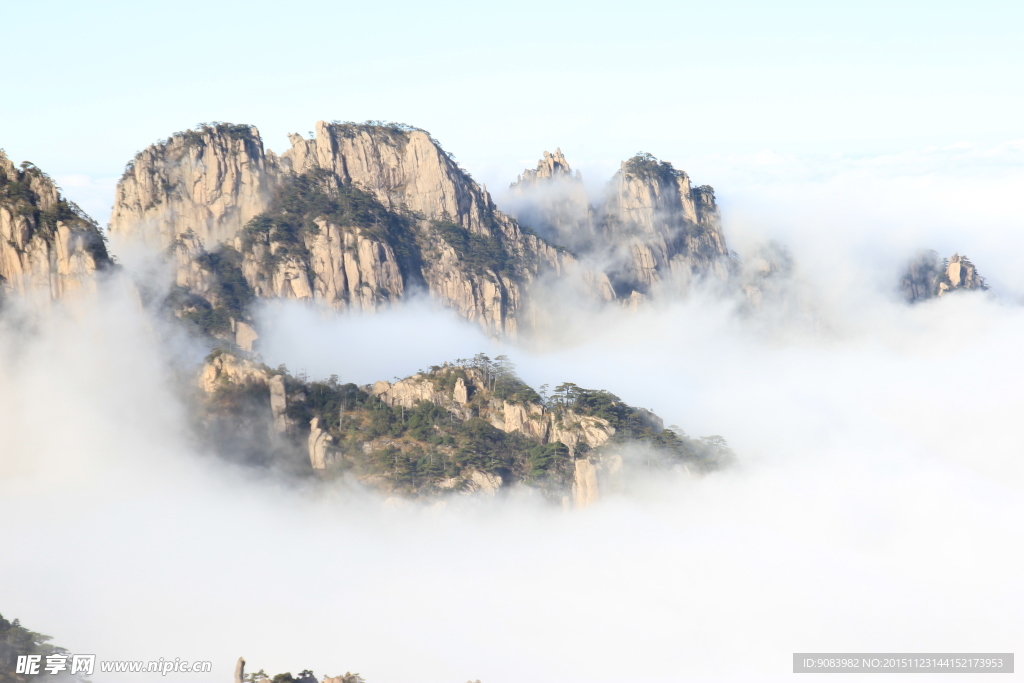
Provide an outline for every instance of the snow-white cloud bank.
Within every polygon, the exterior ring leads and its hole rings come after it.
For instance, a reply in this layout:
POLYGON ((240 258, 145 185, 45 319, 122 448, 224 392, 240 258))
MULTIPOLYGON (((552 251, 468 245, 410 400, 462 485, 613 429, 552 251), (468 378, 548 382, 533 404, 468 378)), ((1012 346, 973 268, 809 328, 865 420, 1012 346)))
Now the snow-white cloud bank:
MULTIPOLYGON (((857 183, 805 180, 728 200, 729 239, 784 238, 798 259, 797 315, 769 308, 747 318, 709 296, 635 314, 612 312, 572 322, 573 333, 563 344, 499 345, 450 315, 423 304, 379 315, 326 318, 299 306, 277 306, 263 311, 267 363, 363 384, 480 351, 509 354, 530 384, 569 382, 613 391, 631 404, 647 407, 695 435, 722 434, 738 453, 737 465, 708 477, 649 480, 585 510, 564 512, 524 496, 455 502, 444 507, 388 504, 371 494, 271 480, 196 451, 170 364, 197 353, 121 293, 67 312, 58 308, 28 328, 6 321, 0 329, 0 519, 0 609, 76 652, 96 652, 101 659, 213 659, 212 681, 227 681, 237 655, 268 671, 360 672, 370 683, 486 681, 739 681, 788 679, 794 651, 1013 651, 1024 635, 1024 464, 1024 434, 1015 425, 1024 408, 1018 340, 1024 337, 1024 311, 1011 296, 952 296, 910 308, 888 286, 902 256, 865 258, 861 245, 943 247, 918 211, 929 194, 967 216, 970 204, 944 195, 954 179, 936 171, 941 180, 902 201, 893 189, 879 202, 912 221, 883 221, 857 183)), ((1005 227, 1017 219, 1016 173, 1007 171, 978 208, 971 237, 980 245, 1009 240, 992 261, 982 246, 968 251, 983 274, 1013 284, 1018 239, 1005 227)), ((980 192, 986 185, 980 173, 959 181, 980 192)))

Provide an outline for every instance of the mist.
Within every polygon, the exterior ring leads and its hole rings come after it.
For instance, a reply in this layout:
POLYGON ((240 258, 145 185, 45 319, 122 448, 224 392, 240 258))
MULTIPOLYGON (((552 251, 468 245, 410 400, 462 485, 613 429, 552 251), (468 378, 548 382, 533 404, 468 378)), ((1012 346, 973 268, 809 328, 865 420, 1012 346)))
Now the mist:
MULTIPOLYGON (((368 682, 788 680, 793 652, 1007 652, 1024 638, 1024 463, 1024 434, 1013 426, 1024 410, 1018 340, 1024 335, 1024 309, 1015 300, 1017 240, 1020 172, 944 174, 942 169, 903 202, 895 192, 864 194, 879 183, 834 165, 831 173, 785 181, 714 184, 726 203, 726 236, 738 251, 779 239, 795 254, 795 272, 758 311, 742 311, 735 301, 698 288, 686 300, 639 311, 585 312, 516 342, 489 341, 476 327, 422 300, 375 315, 332 316, 292 302, 260 309, 263 360, 314 376, 368 384, 480 351, 509 354, 529 385, 565 382, 609 390, 696 435, 722 434, 737 453, 737 463, 722 472, 643 479, 589 508, 567 512, 519 491, 492 498, 459 497, 443 505, 395 501, 349 486, 291 482, 225 462, 198 446, 187 421, 188 370, 202 359, 202 346, 161 323, 127 288, 113 283, 101 295, 32 315, 5 311, 0 330, 0 516, 33 523, 0 526, 0 571, 4 616, 51 635, 72 653, 96 653, 101 660, 175 658, 214 661, 214 674, 189 680, 226 681, 240 654, 254 671, 360 672, 368 682), (994 297, 968 293, 907 307, 894 288, 911 247, 960 248, 951 227, 971 217, 965 248, 984 275, 1007 286, 994 297), (990 194, 987 202, 948 201, 944 192, 958 183, 990 194), (923 207, 930 193, 951 208, 939 222, 923 207), (1005 237, 1008 255, 987 258, 1005 237)), ((909 188, 916 169, 892 182, 909 188)))

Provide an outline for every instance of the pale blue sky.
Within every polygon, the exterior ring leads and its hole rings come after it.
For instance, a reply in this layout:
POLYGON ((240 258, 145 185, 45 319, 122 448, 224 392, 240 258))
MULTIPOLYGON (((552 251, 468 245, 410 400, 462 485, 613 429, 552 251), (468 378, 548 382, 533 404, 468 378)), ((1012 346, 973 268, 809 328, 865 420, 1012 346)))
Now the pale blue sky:
POLYGON ((560 145, 577 165, 608 165, 643 148, 687 168, 686 159, 714 153, 753 154, 766 149, 799 154, 880 153, 967 141, 984 144, 1024 138, 1024 2, 585 2, 326 2, 322 1, 30 2, 0 0, 5 69, 0 90, 0 144, 15 160, 30 159, 54 176, 115 177, 136 151, 173 132, 210 119, 256 124, 270 149, 286 149, 285 133, 309 131, 317 119, 404 121, 430 130, 466 167, 484 180, 507 177, 546 149, 560 145))

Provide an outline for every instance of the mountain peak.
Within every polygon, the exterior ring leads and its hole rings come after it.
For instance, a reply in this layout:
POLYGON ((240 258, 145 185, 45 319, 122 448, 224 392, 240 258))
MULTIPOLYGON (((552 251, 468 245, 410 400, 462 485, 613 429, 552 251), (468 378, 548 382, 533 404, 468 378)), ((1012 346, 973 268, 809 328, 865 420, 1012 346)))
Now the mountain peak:
POLYGON ((510 188, 522 191, 539 183, 563 178, 578 181, 583 179, 578 169, 574 174, 560 148, 556 148, 554 153, 545 150, 535 169, 526 169, 518 176, 516 181, 510 185, 510 188))
POLYGON ((73 290, 94 284, 94 273, 112 266, 99 226, 75 204, 62 196, 50 177, 32 163, 26 161, 17 167, 0 149, 0 295, 5 291, 34 295, 41 293, 49 299, 59 298, 73 290))

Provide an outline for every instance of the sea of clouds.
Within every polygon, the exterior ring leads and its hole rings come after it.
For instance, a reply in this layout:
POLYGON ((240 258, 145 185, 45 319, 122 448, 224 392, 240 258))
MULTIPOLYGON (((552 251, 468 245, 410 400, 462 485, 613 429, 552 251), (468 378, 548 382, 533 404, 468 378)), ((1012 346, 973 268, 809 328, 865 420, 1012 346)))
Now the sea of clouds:
POLYGON ((770 239, 786 244, 798 265, 782 295, 752 314, 699 289, 688 300, 643 311, 586 313, 517 343, 490 341, 477 328, 422 300, 375 316, 329 316, 296 304, 262 308, 264 360, 315 376, 367 384, 482 351, 510 355, 526 382, 605 388, 695 435, 722 434, 737 453, 737 464, 717 474, 643 480, 587 509, 566 512, 524 495, 454 501, 445 506, 391 501, 349 488, 297 484, 231 465, 204 451, 190 433, 184 397, 203 349, 141 306, 130 288, 111 283, 100 297, 35 315, 7 311, 0 325, 0 586, 4 616, 55 636, 58 645, 108 659, 213 659, 214 674, 187 680, 227 681, 239 655, 266 671, 360 672, 369 683, 434 682, 767 681, 789 678, 793 652, 1007 652, 1024 640, 1024 432, 1015 426, 1024 409, 1019 339, 1024 338, 1021 270, 1024 173, 1013 162, 1021 146, 1007 145, 998 164, 977 150, 920 151, 888 159, 703 159, 702 183, 718 168, 727 240, 741 254, 770 239), (907 307, 894 290, 900 269, 919 247, 966 252, 995 286, 995 296, 967 294, 907 307))

